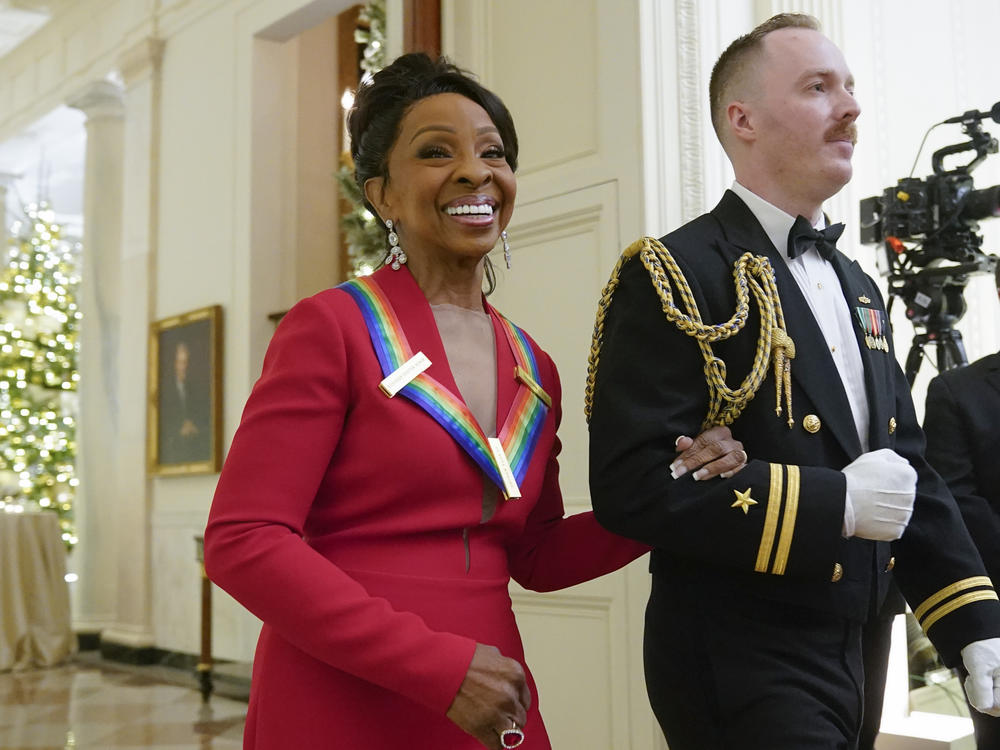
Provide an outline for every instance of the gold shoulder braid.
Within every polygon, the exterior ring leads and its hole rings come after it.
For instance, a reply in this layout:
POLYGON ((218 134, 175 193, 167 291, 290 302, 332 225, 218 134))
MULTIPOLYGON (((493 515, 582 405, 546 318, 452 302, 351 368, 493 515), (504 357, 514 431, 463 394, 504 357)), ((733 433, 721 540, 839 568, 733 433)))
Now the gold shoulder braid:
POLYGON ((776 415, 781 415, 783 390, 789 429, 793 426, 790 379, 790 361, 795 355, 794 343, 786 332, 783 314, 772 267, 766 257, 745 253, 735 262, 733 273, 737 298, 736 312, 728 321, 715 325, 704 325, 688 283, 669 251, 656 239, 644 237, 631 244, 623 253, 600 297, 589 360, 585 399, 585 417, 590 422, 595 378, 604 334, 604 323, 624 263, 637 254, 650 275, 666 317, 684 333, 696 339, 705 361, 704 370, 709 390, 709 409, 702 426, 702 430, 714 425, 728 425, 735 421, 753 398, 765 379, 768 363, 773 362, 775 378, 776 415), (761 327, 751 372, 737 389, 726 386, 726 364, 712 352, 712 343, 730 338, 743 329, 748 317, 750 291, 754 295, 761 313, 761 327), (670 282, 675 286, 686 310, 686 314, 675 305, 670 282))

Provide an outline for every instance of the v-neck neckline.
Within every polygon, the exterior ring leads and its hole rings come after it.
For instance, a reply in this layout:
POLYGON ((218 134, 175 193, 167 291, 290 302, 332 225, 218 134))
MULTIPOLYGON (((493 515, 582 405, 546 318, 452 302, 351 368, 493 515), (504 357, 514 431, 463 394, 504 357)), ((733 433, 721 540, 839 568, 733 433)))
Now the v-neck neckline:
MULTIPOLYGON (((398 315, 405 334, 414 352, 423 350, 432 362, 427 372, 446 388, 468 409, 467 404, 457 385, 429 302, 410 271, 405 266, 397 271, 385 267, 371 276, 391 296, 394 309, 401 310, 398 315)), ((513 366, 516 359, 499 319, 499 314, 483 296, 482 301, 484 311, 489 317, 493 328, 497 386, 494 434, 499 434, 512 407, 518 384, 513 375, 513 366)))
POLYGON ((452 304, 444 303, 430 305, 448 368, 456 387, 455 394, 460 396, 486 435, 494 437, 497 433, 498 370, 497 363, 499 354, 496 340, 497 336, 491 317, 485 310, 473 310, 452 304))

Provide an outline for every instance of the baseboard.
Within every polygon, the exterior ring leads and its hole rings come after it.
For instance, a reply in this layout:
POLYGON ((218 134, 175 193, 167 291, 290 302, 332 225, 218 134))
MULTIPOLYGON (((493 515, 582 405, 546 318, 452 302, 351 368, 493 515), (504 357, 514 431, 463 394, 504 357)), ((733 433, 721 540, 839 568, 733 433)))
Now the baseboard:
POLYGON ((76 631, 79 652, 91 651, 95 651, 99 650, 100 644, 100 631, 92 631, 88 632, 76 631))
POLYGON ((106 660, 141 666, 159 665, 170 652, 154 647, 138 647, 101 639, 98 649, 102 657, 106 660))
MULTIPOLYGON (((78 634, 81 644, 80 650, 86 661, 91 662, 98 659, 110 664, 116 664, 124 667, 154 669, 158 675, 181 685, 200 686, 200 674, 197 668, 200 662, 199 655, 153 647, 130 646, 113 641, 102 640, 99 634, 78 634), (82 647, 85 642, 88 648, 82 647)), ((226 660, 219 660, 212 663, 211 675, 212 693, 239 700, 247 700, 249 696, 251 664, 226 660)))

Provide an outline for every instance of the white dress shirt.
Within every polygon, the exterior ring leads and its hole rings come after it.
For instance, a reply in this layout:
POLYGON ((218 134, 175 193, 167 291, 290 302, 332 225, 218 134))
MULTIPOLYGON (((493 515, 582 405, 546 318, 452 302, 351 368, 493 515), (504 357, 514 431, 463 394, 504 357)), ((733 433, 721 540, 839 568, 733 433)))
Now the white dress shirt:
POLYGON ((796 219, 735 181, 731 188, 744 202, 759 222, 789 269, 805 299, 822 333, 837 369, 848 399, 863 453, 868 451, 869 412, 864 377, 864 369, 855 333, 849 305, 845 299, 836 273, 831 263, 823 258, 814 247, 792 259, 788 259, 787 250, 789 232, 796 219))

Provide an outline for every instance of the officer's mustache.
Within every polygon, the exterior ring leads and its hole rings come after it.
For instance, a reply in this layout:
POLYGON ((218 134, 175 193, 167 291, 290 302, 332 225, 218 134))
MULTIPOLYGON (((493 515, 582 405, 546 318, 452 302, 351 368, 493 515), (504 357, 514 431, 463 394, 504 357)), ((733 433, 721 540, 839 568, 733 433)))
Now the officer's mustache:
POLYGON ((826 133, 826 140, 830 141, 849 140, 852 145, 856 145, 858 139, 856 123, 852 122, 846 125, 836 126, 826 133))

